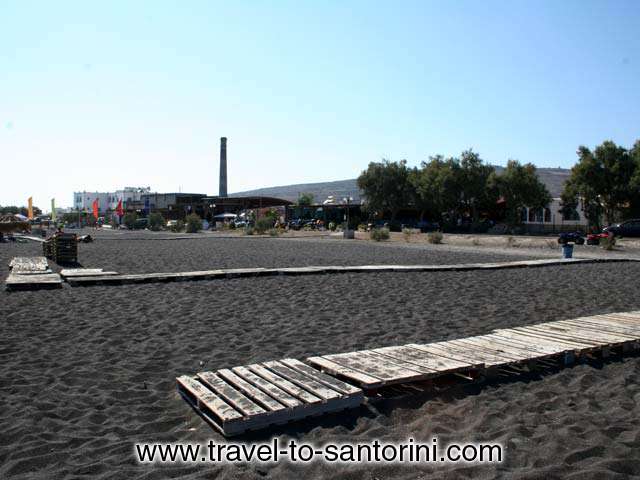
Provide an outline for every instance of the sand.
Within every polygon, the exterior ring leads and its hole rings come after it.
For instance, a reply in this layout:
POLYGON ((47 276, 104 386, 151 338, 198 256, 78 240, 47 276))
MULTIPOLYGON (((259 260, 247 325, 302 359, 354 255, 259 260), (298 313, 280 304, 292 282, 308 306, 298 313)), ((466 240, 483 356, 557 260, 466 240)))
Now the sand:
MULTIPOLYGON (((640 309, 640 264, 593 264, 501 271, 348 274, 299 277, 248 278, 173 284, 71 288, 47 291, 0 293, 0 478, 147 478, 408 478, 627 478, 640 475, 640 358, 632 356, 603 363, 581 364, 497 383, 458 386, 449 390, 378 402, 348 414, 336 414, 252 434, 243 441, 268 440, 273 434, 308 442, 399 441, 409 436, 424 440, 436 434, 441 442, 496 441, 507 447, 502 465, 458 465, 426 468, 364 465, 339 468, 318 463, 301 467, 284 463, 269 466, 137 465, 132 449, 135 442, 201 442, 222 439, 177 395, 173 378, 182 374, 280 358, 324 354, 412 342, 429 342, 485 333, 492 329, 615 311, 640 309)), ((82 265, 128 272, 246 266, 298 265, 328 263, 447 263, 511 259, 480 253, 384 246, 328 240, 218 239, 167 241, 128 240, 124 238, 80 246, 82 265)), ((37 244, 1 244, 0 262, 4 271, 11 256, 38 254, 37 244)))

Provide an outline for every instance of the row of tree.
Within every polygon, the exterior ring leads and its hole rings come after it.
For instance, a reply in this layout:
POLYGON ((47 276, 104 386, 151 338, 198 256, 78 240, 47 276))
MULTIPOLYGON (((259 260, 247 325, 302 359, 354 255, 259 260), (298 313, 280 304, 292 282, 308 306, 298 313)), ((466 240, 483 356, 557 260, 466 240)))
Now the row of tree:
MULTIPOLYGON (((20 207, 16 206, 0 206, 0 215, 13 214, 20 214, 26 216, 28 215, 28 207, 24 206, 20 207)), ((34 216, 35 215, 37 216, 42 214, 42 210, 34 205, 33 207, 34 216)))
POLYGON ((500 208, 509 226, 517 226, 521 221, 521 212, 524 207, 543 208, 552 200, 544 184, 539 181, 535 165, 523 164, 511 159, 502 173, 498 174, 493 166, 485 163, 474 150, 466 150, 458 157, 445 158, 441 155, 432 156, 419 167, 409 168, 405 161, 393 162, 386 160, 370 163, 368 167, 358 178, 357 183, 366 199, 368 211, 374 216, 383 216, 388 213, 393 222, 402 209, 413 208, 419 210, 421 219, 441 222, 454 221, 461 218, 468 218, 476 225, 482 216, 494 218, 500 208))
POLYGON ((562 209, 568 213, 579 208, 583 211, 591 226, 600 228, 603 221, 607 224, 626 219, 640 217, 640 139, 629 150, 607 140, 593 150, 581 145, 577 151, 578 161, 571 170, 571 175, 564 188, 562 195, 562 209))

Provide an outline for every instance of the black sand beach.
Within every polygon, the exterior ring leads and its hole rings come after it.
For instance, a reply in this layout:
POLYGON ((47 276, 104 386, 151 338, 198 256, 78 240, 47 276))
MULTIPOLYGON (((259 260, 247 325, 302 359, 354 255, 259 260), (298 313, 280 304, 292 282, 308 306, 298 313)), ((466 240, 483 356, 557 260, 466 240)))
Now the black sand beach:
MULTIPOLYGON (((410 436, 423 440, 437 435, 441 442, 499 441, 507 448, 501 465, 458 465, 420 469, 399 466, 380 468, 370 465, 333 467, 320 463, 302 466, 280 463, 272 466, 136 465, 133 448, 135 442, 203 442, 222 438, 195 414, 175 391, 175 376, 285 357, 295 358, 381 346, 442 340, 485 333, 492 329, 608 312, 640 309, 640 263, 580 265, 497 271, 418 273, 379 273, 233 279, 169 284, 75 288, 0 294, 0 478, 90 478, 111 479, 134 478, 363 478, 628 478, 640 476, 640 358, 633 356, 601 363, 586 364, 484 385, 464 385, 440 392, 378 402, 351 413, 330 415, 250 435, 241 439, 265 441, 275 434, 309 442, 401 441, 410 436)), ((507 255, 381 245, 325 240, 245 239, 216 239, 159 241, 121 239, 81 245, 80 262, 85 266, 112 269, 125 273, 191 270, 232 267, 326 264, 483 262, 515 259, 507 255)), ((0 245, 0 260, 4 272, 11 256, 39 254, 39 244, 0 245)))

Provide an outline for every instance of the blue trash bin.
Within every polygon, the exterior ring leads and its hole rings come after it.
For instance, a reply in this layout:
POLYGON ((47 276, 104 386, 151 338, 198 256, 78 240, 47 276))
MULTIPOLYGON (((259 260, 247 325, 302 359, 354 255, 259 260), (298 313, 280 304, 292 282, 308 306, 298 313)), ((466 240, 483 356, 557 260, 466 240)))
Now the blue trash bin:
POLYGON ((569 243, 567 243, 562 246, 563 256, 563 258, 568 259, 572 258, 573 251, 574 245, 569 243))

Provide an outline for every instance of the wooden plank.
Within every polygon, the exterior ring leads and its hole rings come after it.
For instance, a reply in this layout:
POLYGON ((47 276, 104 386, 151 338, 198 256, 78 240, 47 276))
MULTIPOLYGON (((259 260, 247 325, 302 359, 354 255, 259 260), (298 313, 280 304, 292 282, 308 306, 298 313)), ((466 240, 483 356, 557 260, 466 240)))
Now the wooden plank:
POLYGON ((296 408, 301 406, 302 402, 275 385, 249 370, 247 367, 239 366, 232 369, 234 373, 244 380, 252 384, 282 404, 290 408, 296 408))
POLYGON ((459 339, 456 343, 474 346, 477 348, 481 348, 491 353, 517 360, 527 360, 541 357, 540 353, 504 345, 500 343, 482 336, 459 339))
POLYGON ((371 353, 366 351, 361 351, 325 356, 326 359, 369 375, 372 375, 379 378, 385 383, 409 382, 418 380, 425 377, 425 373, 416 369, 412 369, 402 366, 371 353))
POLYGON ((229 369, 222 369, 217 371, 218 376, 222 378, 266 409, 273 412, 285 410, 289 407, 282 404, 247 381, 237 375, 229 369))
MULTIPOLYGON (((550 334, 533 330, 529 327, 518 327, 511 329, 509 331, 523 335, 530 338, 537 339, 540 341, 547 341, 562 345, 562 344, 567 345, 567 351, 571 350, 576 351, 584 349, 592 348, 597 345, 595 343, 584 341, 578 341, 574 339, 568 339, 566 336, 561 338, 550 334)), ((496 330, 497 333, 498 331, 501 335, 505 333, 505 330, 496 330)))
POLYGON ((203 384, 189 376, 182 376, 177 378, 177 382, 183 389, 194 397, 197 401, 199 406, 204 406, 223 422, 230 421, 236 419, 241 419, 242 415, 204 386, 203 384))
POLYGON ((484 363, 485 367, 493 367, 513 363, 517 360, 508 357, 490 353, 477 347, 469 345, 462 345, 458 344, 454 341, 449 341, 447 342, 441 342, 427 345, 431 350, 440 349, 443 353, 456 354, 461 358, 467 359, 468 362, 473 363, 484 363))
POLYGON ((611 343, 621 343, 629 340, 627 337, 614 334, 607 334, 601 331, 595 331, 584 328, 574 327, 568 325, 564 325, 556 323, 531 326, 532 329, 543 332, 548 332, 555 335, 566 336, 570 338, 574 338, 582 342, 582 340, 595 343, 597 345, 603 345, 611 343))
POLYGON ((280 376, 275 374, 260 364, 252 364, 247 366, 249 369, 269 382, 275 385, 289 394, 303 401, 303 402, 312 404, 322 402, 321 398, 312 394, 306 390, 280 376))
POLYGON ((202 372, 197 374, 198 378, 213 391, 217 394, 236 410, 247 416, 254 416, 266 413, 267 411, 237 390, 236 390, 213 372, 202 372))
POLYGON ((485 336, 488 337, 493 341, 500 344, 514 347, 525 351, 529 351, 533 354, 537 354, 541 356, 555 355, 567 351, 567 346, 565 345, 537 342, 529 337, 516 336, 516 335, 509 336, 496 333, 493 333, 485 336))
POLYGON ((119 272, 111 271, 105 271, 101 268, 93 268, 95 269, 87 268, 76 268, 72 269, 61 269, 60 274, 63 278, 72 277, 81 277, 94 276, 113 275, 117 275, 119 272))
POLYGON ((449 349, 436 348, 432 348, 432 344, 409 344, 408 346, 415 349, 429 353, 429 354, 439 356, 447 359, 472 365, 476 368, 481 368, 485 367, 485 362, 476 358, 472 358, 467 355, 460 354, 460 352, 449 349))
POLYGON ((471 364, 464 362, 457 361, 431 354, 425 351, 418 350, 408 345, 399 347, 385 347, 373 350, 372 351, 376 353, 388 356, 395 359, 422 367, 434 372, 442 373, 469 369, 474 367, 471 364))
POLYGON ((605 334, 614 335, 626 338, 628 340, 635 340, 640 339, 640 330, 633 331, 618 325, 613 325, 609 323, 601 322, 596 322, 582 321, 579 319, 575 321, 571 320, 564 321, 558 324, 580 329, 589 332, 600 332, 605 334))
POLYGON ((295 359, 290 358, 281 360, 281 362, 291 368, 301 372, 319 382, 345 395, 362 395, 362 391, 361 389, 347 383, 339 380, 307 365, 295 359))
POLYGON ((313 395, 320 398, 325 401, 342 397, 342 393, 332 389, 308 377, 302 373, 292 369, 280 362, 272 361, 262 364, 276 374, 292 383, 297 385, 313 395))
POLYGON ((308 357, 307 361, 328 373, 346 378, 357 384, 367 388, 375 388, 384 385, 384 381, 379 378, 345 366, 329 360, 324 357, 317 356, 315 357, 308 357))

